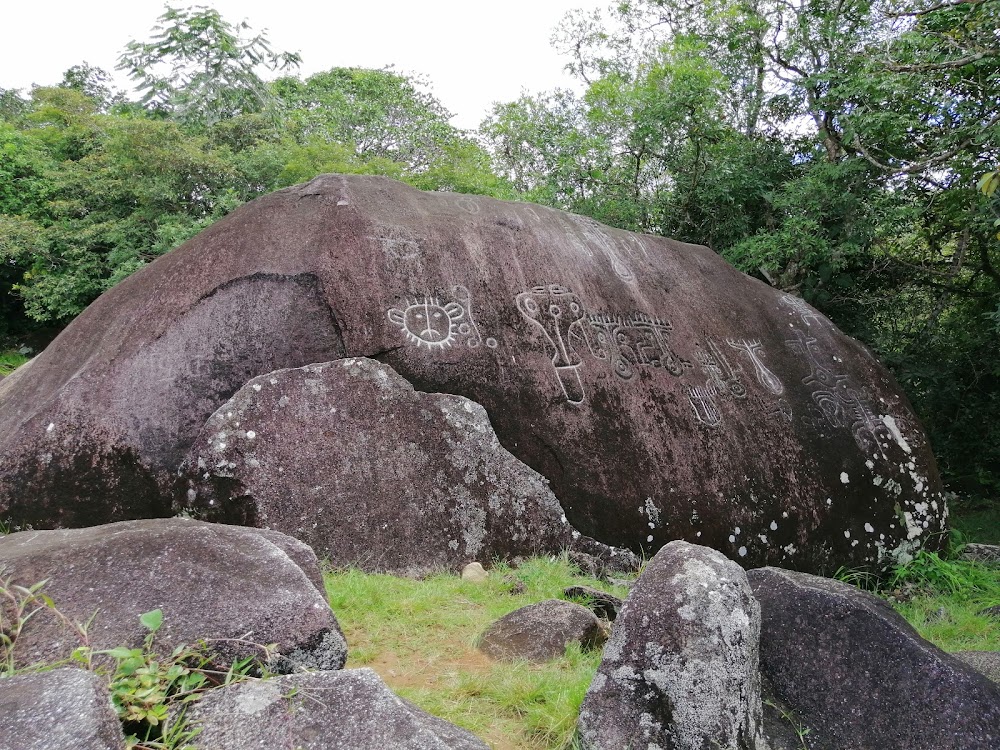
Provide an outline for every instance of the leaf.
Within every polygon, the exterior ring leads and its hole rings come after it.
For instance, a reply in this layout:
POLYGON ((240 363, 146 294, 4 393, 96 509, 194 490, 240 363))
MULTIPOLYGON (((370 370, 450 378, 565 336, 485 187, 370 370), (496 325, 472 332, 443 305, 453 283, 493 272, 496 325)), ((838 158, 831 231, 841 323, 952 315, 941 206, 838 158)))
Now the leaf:
POLYGON ((101 652, 118 660, 124 660, 135 656, 139 656, 140 652, 137 650, 124 647, 117 647, 107 651, 101 652))
POLYGON ((145 613, 140 616, 140 623, 148 630, 153 633, 157 632, 162 623, 162 610, 159 608, 145 613))

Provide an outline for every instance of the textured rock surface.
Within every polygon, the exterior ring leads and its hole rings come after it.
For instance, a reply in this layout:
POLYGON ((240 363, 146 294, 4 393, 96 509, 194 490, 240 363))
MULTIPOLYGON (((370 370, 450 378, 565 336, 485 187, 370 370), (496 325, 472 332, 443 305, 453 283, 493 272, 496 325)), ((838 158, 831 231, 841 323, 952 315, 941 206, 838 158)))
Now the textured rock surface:
POLYGON ((1000 564, 1000 545, 971 543, 964 546, 960 557, 965 560, 989 564, 1000 564))
POLYGON ((609 229, 593 221, 537 206, 441 193, 422 193, 383 178, 325 176, 250 203, 131 277, 90 306, 47 350, 0 383, 0 517, 22 526, 84 525, 135 517, 168 515, 180 464, 208 418, 252 377, 343 357, 373 357, 390 365, 419 390, 463 395, 484 406, 504 447, 547 478, 574 528, 605 543, 650 552, 677 537, 722 550, 745 565, 780 564, 805 570, 834 569, 941 543, 945 512, 937 469, 919 422, 889 374, 867 351, 807 305, 736 272, 707 248, 609 229))
MULTIPOLYGON (((219 639, 210 644, 222 661, 261 654, 236 638, 260 644, 278 644, 286 669, 295 664, 333 669, 341 668, 346 658, 346 643, 323 594, 286 549, 314 568, 315 556, 307 558, 300 543, 275 533, 175 518, 126 522, 78 530, 26 531, 0 538, 0 568, 17 583, 25 586, 47 580, 44 590, 63 614, 77 623, 95 617, 88 630, 91 645, 97 649, 140 645, 145 635, 138 616, 157 607, 163 611, 163 624, 156 636, 156 647, 167 652, 180 643, 193 644, 199 639, 219 639)), ((31 620, 18 638, 15 654, 21 664, 65 658, 79 643, 56 619, 42 611, 31 620)))
POLYGON ((492 658, 500 660, 519 660, 542 662, 562 656, 570 643, 578 643, 585 649, 600 647, 606 639, 606 634, 600 622, 591 610, 574 603, 552 599, 518 609, 499 619, 482 633, 476 643, 476 647, 492 658))
POLYGON ((187 715, 189 721, 204 728, 195 741, 197 747, 207 750, 273 750, 277 748, 336 748, 340 750, 385 750, 392 748, 411 750, 488 750, 487 746, 470 733, 424 712, 394 695, 370 668, 296 675, 239 684, 214 691, 190 708, 187 715))
POLYGON ((604 651, 602 662, 582 704, 578 730, 582 746, 587 750, 698 750, 717 747, 729 750, 765 750, 758 665, 759 608, 742 569, 716 551, 679 541, 669 543, 650 561, 631 590, 604 651))
POLYGON ((962 662, 920 638, 913 628, 884 601, 838 581, 772 568, 749 571, 748 576, 762 611, 761 668, 778 696, 796 711, 812 730, 810 742, 840 750, 868 750, 872 748, 906 748, 910 750, 986 750, 1000 747, 1000 688, 962 662))
POLYGON ((585 601, 587 607, 597 615, 610 621, 615 621, 623 605, 622 599, 608 593, 588 586, 576 585, 564 589, 563 595, 571 599, 581 599, 585 601))
POLYGON ((995 683, 1000 683, 1000 652, 992 651, 962 651, 951 654, 972 667, 995 683))
POLYGON ((55 670, 0 679, 0 750, 124 750, 126 746, 122 727, 112 706, 104 679, 93 673, 77 669, 61 668, 55 670))
POLYGON ((388 366, 369 359, 355 358, 273 372, 250 381, 210 418, 196 440, 183 470, 190 480, 181 502, 209 520, 270 527, 302 539, 334 565, 417 574, 443 568, 459 571, 469 560, 552 554, 581 543, 591 549, 601 546, 574 532, 544 479, 501 446, 482 407, 460 396, 419 393, 388 366))

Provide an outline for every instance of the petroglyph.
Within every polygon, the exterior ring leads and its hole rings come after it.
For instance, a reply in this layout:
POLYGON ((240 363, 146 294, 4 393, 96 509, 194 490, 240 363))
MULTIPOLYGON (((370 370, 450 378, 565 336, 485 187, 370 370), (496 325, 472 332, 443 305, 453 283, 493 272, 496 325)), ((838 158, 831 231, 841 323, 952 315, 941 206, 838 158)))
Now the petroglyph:
POLYGON ((870 455, 878 453, 885 457, 884 447, 892 441, 892 436, 885 424, 874 411, 863 394, 851 386, 846 375, 835 371, 821 362, 816 349, 817 340, 799 329, 794 329, 795 339, 786 340, 786 345, 794 352, 807 358, 811 372, 801 380, 810 390, 817 412, 810 416, 803 417, 803 421, 817 428, 821 435, 827 436, 820 422, 825 422, 829 427, 849 429, 858 447, 870 455))
POLYGON ((479 203, 475 198, 469 196, 465 196, 455 201, 455 205, 470 215, 475 215, 480 213, 481 209, 479 203))
POLYGON ((423 252, 419 238, 410 230, 401 226, 387 226, 379 234, 370 236, 370 239, 377 243, 385 253, 388 260, 407 261, 416 259, 422 256, 423 252))
POLYGON ((464 308, 460 304, 452 302, 442 304, 436 297, 425 297, 421 300, 409 301, 404 308, 393 308, 388 311, 388 319, 403 331, 409 341, 420 346, 426 345, 429 349, 442 349, 451 346, 459 334, 459 323, 465 316, 464 308))
POLYGON ((803 323, 807 326, 811 326, 812 321, 822 326, 824 320, 820 314, 809 306, 804 300, 799 297, 786 293, 780 298, 782 303, 791 308, 793 312, 799 315, 803 323))
POLYGON ((420 346, 426 346, 430 349, 442 349, 461 342, 470 349, 476 349, 484 345, 494 350, 499 344, 493 336, 484 339, 474 316, 471 295, 467 287, 458 284, 450 290, 451 300, 441 301, 441 297, 429 295, 409 300, 402 306, 388 310, 388 320, 400 328, 409 341, 420 346))
POLYGON ((517 295, 514 302, 522 315, 542 331, 548 353, 551 357, 559 385, 567 401, 572 404, 582 404, 586 396, 579 370, 583 360, 572 345, 571 336, 574 329, 579 329, 585 318, 585 311, 577 296, 568 289, 559 285, 535 286, 529 291, 517 295))
POLYGON ((759 383, 772 393, 779 396, 784 393, 784 386, 778 377, 763 364, 762 357, 764 353, 762 343, 758 340, 739 339, 741 340, 726 339, 727 344, 732 348, 746 355, 755 368, 755 374, 759 383))
POLYGON ((619 278, 629 283, 635 282, 636 277, 633 271, 620 256, 613 240, 604 230, 601 224, 589 217, 573 216, 576 223, 581 226, 585 237, 590 243, 597 246, 610 261, 612 269, 619 278))

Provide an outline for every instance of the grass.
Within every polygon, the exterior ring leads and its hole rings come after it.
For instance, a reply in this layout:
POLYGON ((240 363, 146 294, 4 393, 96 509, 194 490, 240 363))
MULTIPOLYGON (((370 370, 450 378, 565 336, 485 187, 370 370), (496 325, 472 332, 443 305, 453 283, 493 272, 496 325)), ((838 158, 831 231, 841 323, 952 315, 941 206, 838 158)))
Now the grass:
POLYGON ((0 375, 5 376, 10 374, 16 369, 27 362, 29 358, 15 352, 0 352, 0 375))
POLYGON ((531 560, 515 569, 498 564, 484 583, 467 582, 447 573, 416 581, 349 570, 327 572, 326 581, 330 602, 351 646, 347 667, 371 666, 398 694, 431 713, 463 727, 485 740, 495 750, 551 750, 571 747, 578 710, 600 661, 600 651, 585 653, 570 647, 564 657, 542 664, 492 662, 473 647, 476 639, 493 621, 516 609, 549 598, 560 598, 564 587, 582 583, 623 596, 628 592, 580 575, 565 558, 531 560))

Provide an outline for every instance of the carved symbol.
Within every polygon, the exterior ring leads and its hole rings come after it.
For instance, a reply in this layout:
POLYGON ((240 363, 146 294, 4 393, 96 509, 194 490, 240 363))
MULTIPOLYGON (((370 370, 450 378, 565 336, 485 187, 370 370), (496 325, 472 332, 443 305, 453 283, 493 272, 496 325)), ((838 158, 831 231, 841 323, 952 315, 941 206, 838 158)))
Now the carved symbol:
POLYGON ((472 215, 480 214, 480 206, 476 199, 469 197, 462 197, 455 201, 456 205, 464 211, 472 215))
POLYGON ((739 340, 727 339, 727 345, 745 354, 754 366, 757 381, 775 395, 782 395, 784 390, 782 382, 764 364, 762 360, 763 348, 759 340, 750 341, 745 339, 739 340))
POLYGON ((578 371, 582 361, 570 341, 572 329, 579 328, 585 314, 583 307, 576 295, 560 285, 537 286, 515 297, 515 304, 523 316, 541 330, 561 389, 567 401, 573 404, 581 404, 585 399, 585 391, 578 371))
POLYGON ((419 238, 403 226, 386 227, 385 231, 371 238, 380 244, 388 259, 393 260, 410 260, 420 257, 422 253, 419 238))
POLYGON ((822 436, 826 437, 820 419, 830 427, 849 429, 855 442, 861 450, 869 454, 880 453, 885 457, 884 447, 892 440, 892 435, 884 423, 877 416, 860 392, 850 386, 847 375, 836 372, 820 362, 815 347, 818 341, 798 329, 794 329, 795 339, 787 340, 786 345, 793 351, 808 358, 811 373, 804 377, 802 382, 810 388, 819 420, 803 417, 803 421, 816 427, 822 436))
POLYGON ((409 340, 419 346, 425 345, 430 349, 442 349, 451 345, 459 333, 459 321, 464 317, 465 311, 460 304, 453 302, 442 305, 436 298, 426 297, 421 301, 409 302, 404 309, 393 308, 388 311, 388 317, 391 322, 400 327, 409 340))
POLYGON ((600 223, 588 217, 574 216, 575 221, 583 227, 584 236, 593 244, 598 246, 611 263, 612 269, 619 278, 629 283, 635 282, 636 278, 634 273, 619 255, 613 241, 604 231, 600 223))
POLYGON ((695 416, 698 421, 711 427, 717 427, 721 425, 722 421, 721 415, 714 400, 713 395, 706 387, 697 386, 687 388, 689 401, 694 411, 695 416))
POLYGON ((799 315, 803 323, 807 326, 811 326, 811 321, 815 321, 819 325, 823 324, 823 319, 819 313, 813 309, 802 299, 793 295, 785 293, 780 299, 782 303, 786 305, 799 315))

